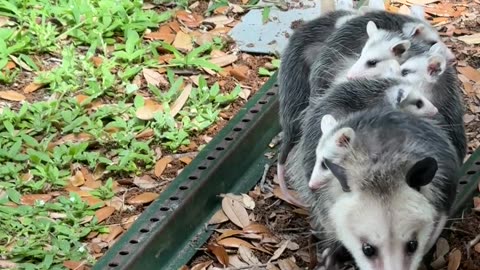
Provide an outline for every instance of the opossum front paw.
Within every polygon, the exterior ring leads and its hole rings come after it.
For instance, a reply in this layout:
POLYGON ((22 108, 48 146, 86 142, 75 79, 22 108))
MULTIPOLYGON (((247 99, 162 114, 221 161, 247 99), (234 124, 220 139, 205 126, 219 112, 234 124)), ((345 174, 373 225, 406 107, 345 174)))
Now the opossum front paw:
POLYGON ((316 270, 338 270, 338 268, 335 264, 332 255, 332 248, 327 248, 323 250, 323 251, 318 257, 318 264, 316 268, 316 270))

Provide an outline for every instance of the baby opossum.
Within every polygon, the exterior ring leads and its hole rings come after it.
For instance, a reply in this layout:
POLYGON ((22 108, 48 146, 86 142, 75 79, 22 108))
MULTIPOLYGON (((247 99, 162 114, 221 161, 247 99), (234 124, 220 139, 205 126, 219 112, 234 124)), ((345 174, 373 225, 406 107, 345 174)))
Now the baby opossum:
POLYGON ((459 81, 455 70, 449 62, 445 47, 441 44, 434 44, 428 52, 411 58, 401 65, 401 71, 402 79, 418 87, 426 98, 432 102, 439 110, 439 114, 443 116, 445 121, 443 128, 447 133, 457 152, 459 160, 463 160, 466 155, 467 146, 466 137, 463 120, 464 110, 463 100, 460 94, 461 90, 459 81))
MULTIPOLYGON (((376 106, 382 106, 394 108, 407 112, 420 117, 427 117, 431 118, 437 114, 438 110, 427 98, 425 98, 415 85, 404 83, 396 79, 362 79, 358 80, 353 80, 333 86, 325 95, 312 98, 310 107, 306 111, 305 116, 304 137, 308 129, 307 125, 310 125, 318 121, 312 117, 327 114, 331 115, 330 117, 324 116, 321 123, 321 130, 324 134, 324 127, 330 125, 333 118, 344 118, 352 113, 376 106)), ((309 179, 308 184, 311 189, 319 189, 326 185, 333 177, 330 171, 325 169, 325 164, 317 161, 329 156, 329 148, 322 148, 319 144, 316 148, 316 159, 313 160, 314 164, 313 171, 305 171, 306 177, 309 179)), ((310 159, 303 162, 313 162, 310 159)))
POLYGON ((455 196, 457 180, 456 174, 461 164, 448 138, 436 121, 418 117, 386 107, 376 107, 353 113, 338 122, 332 117, 329 121, 323 120, 324 114, 312 114, 308 119, 300 142, 293 150, 287 162, 288 174, 293 181, 293 185, 311 207, 311 213, 315 223, 315 229, 327 239, 344 245, 352 255, 361 270, 381 270, 386 269, 413 270, 418 268, 421 258, 435 242, 445 223, 455 196), (308 180, 304 172, 312 170, 317 145, 329 151, 330 155, 322 161, 322 166, 331 171, 337 181, 331 181, 324 189, 313 191, 307 186, 308 180), (325 132, 322 136, 321 126, 325 132))
POLYGON ((280 110, 280 122, 283 128, 283 136, 277 169, 277 173, 281 189, 287 200, 302 207, 303 205, 290 195, 284 181, 284 164, 288 154, 293 146, 293 142, 299 140, 300 128, 298 116, 308 104, 308 100, 310 95, 308 76, 310 72, 310 67, 321 45, 334 29, 353 17, 357 14, 349 9, 342 9, 342 3, 337 4, 337 10, 328 13, 301 26, 293 33, 289 39, 289 43, 282 55, 278 78, 279 88, 280 110))

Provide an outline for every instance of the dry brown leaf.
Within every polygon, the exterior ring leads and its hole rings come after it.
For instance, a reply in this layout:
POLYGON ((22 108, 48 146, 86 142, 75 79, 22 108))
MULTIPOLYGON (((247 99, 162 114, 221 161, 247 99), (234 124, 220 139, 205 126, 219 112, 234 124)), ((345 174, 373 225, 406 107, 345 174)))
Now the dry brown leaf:
POLYGON ((162 77, 163 76, 156 71, 151 69, 144 68, 143 71, 143 75, 147 83, 150 84, 157 86, 159 86, 160 82, 164 80, 166 80, 162 77))
POLYGON ((191 28, 195 28, 198 27, 201 23, 203 19, 203 17, 197 14, 195 14, 189 13, 183 10, 181 10, 176 13, 177 20, 178 19, 186 26, 191 28))
POLYGON ((22 101, 26 99, 26 98, 24 95, 14 91, 10 90, 5 90, 7 91, 0 91, 0 99, 3 99, 11 101, 22 101))
POLYGON ((160 27, 159 31, 148 33, 144 35, 145 40, 146 39, 153 40, 161 40, 169 44, 171 44, 174 40, 176 35, 172 32, 170 27, 166 26, 161 26, 163 27, 160 27))
POLYGON ((214 16, 204 19, 203 22, 212 23, 216 25, 225 25, 230 23, 234 21, 234 19, 232 18, 228 18, 227 16, 223 15, 217 15, 219 16, 214 16))
POLYGON ((63 262, 63 266, 71 270, 82 270, 86 268, 84 266, 86 262, 84 261, 73 261, 69 260, 71 261, 65 261, 63 262))
POLYGON ((102 182, 97 180, 93 181, 85 181, 84 186, 85 187, 92 189, 96 189, 101 187, 102 186, 102 182))
POLYGON ((139 177, 135 176, 133 182, 135 185, 143 189, 148 189, 156 187, 160 185, 160 183, 156 182, 153 178, 148 175, 144 175, 139 177))
POLYGON ((399 9, 397 13, 405 15, 410 15, 411 12, 409 8, 407 7, 409 6, 403 5, 399 8, 399 9))
POLYGON ((407 0, 407 2, 413 5, 423 5, 421 6, 437 2, 441 1, 439 0, 407 0))
POLYGON ((118 236, 124 232, 123 228, 119 225, 114 225, 109 227, 109 233, 104 239, 104 241, 108 243, 112 241, 118 237, 118 236))
POLYGON ((154 171, 155 176, 160 177, 166 168, 168 164, 172 161, 173 161, 173 158, 170 156, 166 156, 157 161, 155 166, 154 171))
POLYGON ((127 201, 130 204, 145 204, 153 201, 158 197, 158 193, 152 192, 147 192, 140 194, 131 198, 127 201))
POLYGON ((460 250, 456 249, 449 255, 448 270, 456 270, 459 268, 461 260, 462 255, 460 250))
POLYGON ((240 227, 243 228, 249 225, 250 225, 250 220, 248 216, 248 214, 246 210, 241 203, 228 197, 224 197, 222 201, 222 208, 227 217, 229 218, 231 222, 240 227))
POLYGON ((266 270, 281 270, 277 267, 272 263, 267 263, 266 270))
POLYGON ((291 240, 285 240, 287 241, 283 241, 280 246, 274 253, 272 257, 270 258, 268 262, 270 262, 275 260, 279 258, 283 253, 288 245, 289 245, 290 241, 291 240))
POLYGON ((10 22, 9 19, 9 17, 4 16, 0 16, 0 27, 2 27, 6 25, 10 22))
POLYGON ((147 139, 152 137, 153 135, 154 137, 154 130, 150 128, 148 128, 138 133, 137 134, 135 137, 137 139, 147 139))
POLYGON ((458 37, 458 41, 459 40, 469 45, 480 44, 480 33, 475 33, 477 34, 470 35, 466 35, 458 37))
POLYGON ((12 61, 8 61, 5 67, 3 68, 9 70, 10 70, 16 67, 16 64, 12 61))
POLYGON ((470 66, 465 66, 467 67, 457 67, 457 71, 464 75, 465 76, 469 79, 475 82, 480 82, 480 72, 470 66))
POLYGON ((70 177, 70 182, 73 186, 78 187, 82 186, 85 182, 85 179, 81 171, 79 170, 78 169, 74 175, 70 177))
POLYGON ((21 198, 21 204, 26 205, 34 205, 36 201, 41 201, 45 202, 49 201, 52 197, 51 195, 47 194, 29 194, 27 195, 23 195, 21 198))
POLYGON ((229 220, 227 216, 225 214, 222 209, 220 209, 214 214, 208 223, 210 225, 223 223, 229 220))
POLYGON ((139 216, 139 214, 124 218, 122 218, 122 222, 121 224, 124 229, 127 230, 130 228, 139 216))
POLYGON ((245 100, 248 100, 249 95, 250 97, 251 91, 251 90, 243 88, 239 94, 239 97, 245 100))
POLYGON ((236 55, 232 54, 229 54, 220 56, 210 58, 210 62, 219 66, 220 67, 224 67, 231 64, 235 62, 238 58, 236 55))
POLYGON ((243 228, 243 232, 245 233, 262 234, 269 234, 271 233, 269 229, 265 226, 262 224, 257 223, 253 223, 243 228))
POLYGON ((189 85, 185 86, 179 97, 175 100, 174 104, 172 105, 170 109, 171 109, 170 113, 172 117, 173 117, 178 114, 188 99, 192 90, 192 86, 191 84, 187 84, 189 85))
POLYGON ((90 60, 92 61, 95 67, 99 67, 103 62, 103 59, 101 57, 93 56, 90 60))
POLYGON ((207 247, 216 257, 217 259, 222 265, 227 266, 229 265, 229 258, 227 253, 224 247, 214 244, 211 244, 207 245, 207 247))
POLYGON ((437 258, 445 256, 449 251, 450 249, 448 242, 445 238, 440 237, 437 241, 436 246, 435 257, 437 258))
POLYGON ((254 248, 256 247, 249 243, 244 240, 238 238, 233 237, 227 238, 226 238, 219 241, 217 243, 223 246, 233 248, 237 248, 240 246, 249 247, 247 248, 256 249, 254 248))
POLYGON ((200 263, 194 266, 193 266, 191 270, 206 270, 208 266, 209 266, 214 262, 212 261, 208 261, 206 262, 200 263))
POLYGON ((146 101, 143 107, 139 108, 136 112, 136 117, 142 120, 150 120, 154 118, 154 114, 163 110, 162 106, 159 104, 153 101, 149 100, 149 102, 146 101))
POLYGON ((89 206, 98 205, 101 207, 105 205, 105 202, 98 198, 93 196, 86 196, 88 197, 83 197, 82 200, 86 202, 89 206))
POLYGON ((192 38, 191 36, 181 31, 179 31, 176 36, 174 40, 172 45, 176 48, 180 50, 187 51, 189 51, 193 49, 192 38))
MULTIPOLYGON (((76 143, 88 141, 93 140, 93 136, 89 134, 85 133, 81 133, 77 134, 69 134, 56 141, 52 146, 55 147, 53 146, 64 144, 68 142, 76 143)), ((50 144, 49 147, 50 149, 50 144)))
POLYGON ((278 262, 278 266, 279 266, 281 270, 300 270, 300 269, 292 258, 286 258, 288 259, 279 260, 278 262))
POLYGON ((252 250, 247 247, 241 246, 239 246, 238 251, 238 253, 241 259, 249 265, 260 265, 261 263, 259 259, 255 256, 252 250))
POLYGON ((100 209, 95 212, 95 216, 96 216, 99 223, 103 221, 109 217, 115 212, 115 208, 110 206, 107 206, 100 209))
POLYGON ((229 258, 229 264, 230 266, 238 268, 247 267, 250 265, 246 263, 241 260, 240 259, 238 255, 230 255, 229 258))
POLYGON ((242 202, 243 204, 246 209, 253 210, 255 207, 255 203, 254 201, 249 195, 245 194, 241 194, 242 198, 242 202))
POLYGON ((243 65, 242 66, 238 66, 234 67, 230 70, 230 75, 231 75, 237 79, 237 80, 242 81, 247 79, 247 76, 249 69, 247 66, 243 65))
POLYGON ((181 157, 179 160, 187 165, 191 163, 192 160, 193 159, 187 156, 184 157, 181 157))
POLYGON ((478 211, 479 209, 480 211, 480 197, 475 197, 473 198, 474 210, 478 211))
POLYGON ((30 93, 36 91, 44 86, 43 84, 39 84, 35 83, 31 82, 33 83, 28 84, 23 90, 24 93, 30 93))
POLYGON ((226 229, 216 240, 218 241, 222 239, 224 239, 235 235, 239 235, 243 233, 245 233, 241 230, 226 229))
POLYGON ((12 60, 13 61, 19 66, 23 69, 24 69, 31 72, 33 71, 33 69, 23 61, 22 60, 18 58, 13 55, 9 55, 9 56, 12 60))
POLYGON ((478 253, 480 253, 480 243, 478 243, 474 246, 474 250, 478 253))

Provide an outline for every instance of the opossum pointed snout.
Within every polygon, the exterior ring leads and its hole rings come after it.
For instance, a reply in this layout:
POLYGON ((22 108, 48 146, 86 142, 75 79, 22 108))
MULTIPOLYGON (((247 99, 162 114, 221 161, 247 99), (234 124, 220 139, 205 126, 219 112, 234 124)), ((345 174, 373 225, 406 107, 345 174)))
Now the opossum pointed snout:
POLYGON ((437 107, 433 107, 430 112, 430 116, 432 117, 436 115, 438 112, 438 111, 437 107))

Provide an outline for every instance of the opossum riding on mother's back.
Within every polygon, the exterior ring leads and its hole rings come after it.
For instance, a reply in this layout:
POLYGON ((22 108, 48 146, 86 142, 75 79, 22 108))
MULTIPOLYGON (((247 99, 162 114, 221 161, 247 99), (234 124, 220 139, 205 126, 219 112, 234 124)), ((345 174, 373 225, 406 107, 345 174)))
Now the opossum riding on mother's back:
POLYGON ((422 258, 438 237, 454 200, 457 181, 456 174, 461 163, 458 159, 454 149, 446 135, 434 120, 424 119, 383 106, 372 108, 354 113, 338 121, 323 121, 321 114, 311 129, 323 129, 324 133, 321 139, 303 136, 299 144, 292 152, 292 157, 287 160, 288 174, 293 181, 293 185, 311 207, 311 215, 314 220, 314 229, 320 233, 323 239, 327 239, 345 246, 361 270, 412 270, 417 269, 422 258), (321 190, 313 191, 307 185, 308 181, 304 173, 303 162, 305 154, 312 154, 317 144, 321 147, 330 149, 331 158, 324 160, 324 166, 332 172, 336 180, 331 182, 321 190))

